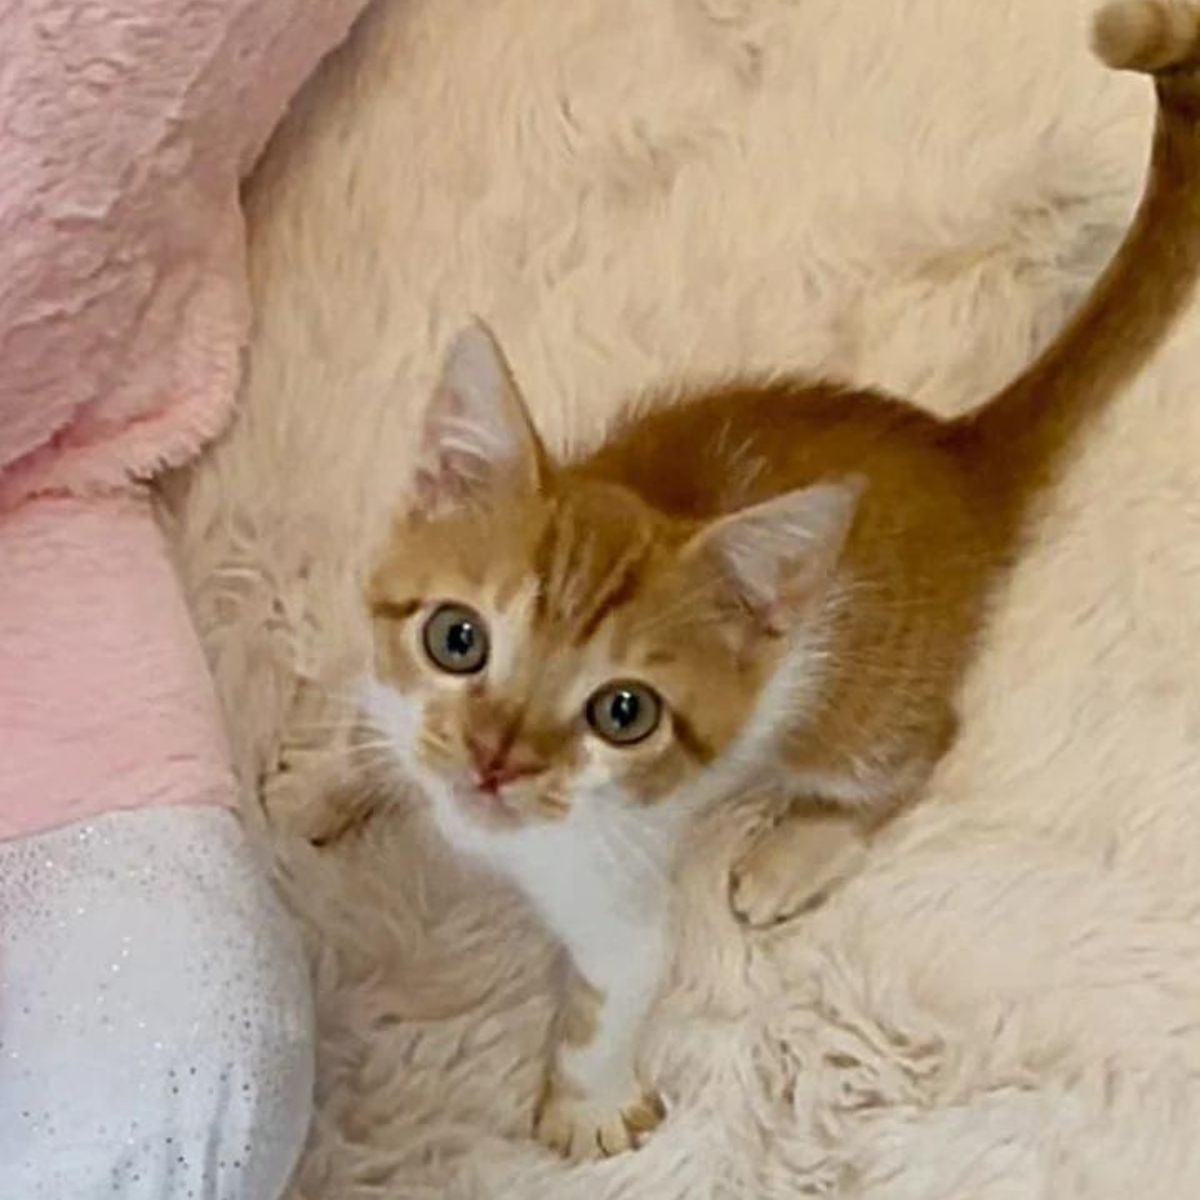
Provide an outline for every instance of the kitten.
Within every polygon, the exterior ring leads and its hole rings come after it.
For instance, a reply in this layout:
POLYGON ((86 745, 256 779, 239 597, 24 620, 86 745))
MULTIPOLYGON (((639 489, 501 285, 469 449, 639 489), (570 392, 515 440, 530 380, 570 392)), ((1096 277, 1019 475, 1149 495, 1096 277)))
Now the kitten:
POLYGON ((614 1154, 633 1145, 660 1120, 663 1107, 635 1071, 635 1038, 667 962, 668 873, 682 833, 698 811, 749 786, 780 786, 825 814, 783 820, 738 868, 733 902, 754 920, 818 889, 831 869, 813 860, 844 842, 844 814, 872 821, 916 794, 954 733, 954 693, 995 588, 1021 545, 1032 500, 1052 479, 1077 432, 1139 369, 1191 294, 1200 254, 1200 17, 1176 5, 1135 0, 1107 8, 1096 21, 1096 48, 1111 66, 1156 73, 1160 112, 1151 172, 1140 212, 1117 257, 1067 330, 1023 376, 979 409, 947 423, 886 396, 794 381, 743 383, 629 414, 597 452, 572 463, 550 461, 498 347, 480 325, 456 339, 423 423, 414 507, 400 519, 368 591, 377 652, 367 711, 407 773, 428 793, 435 822, 449 842, 516 880, 569 951, 574 974, 536 1128, 545 1143, 574 1157, 614 1154))

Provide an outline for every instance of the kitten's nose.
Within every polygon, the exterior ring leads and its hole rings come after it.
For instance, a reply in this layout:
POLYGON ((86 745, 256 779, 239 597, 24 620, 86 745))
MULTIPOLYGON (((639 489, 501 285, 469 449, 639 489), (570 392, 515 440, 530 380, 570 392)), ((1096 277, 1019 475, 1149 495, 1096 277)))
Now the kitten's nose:
POLYGON ((480 791, 494 795, 510 782, 539 773, 540 767, 530 762, 523 762, 511 755, 511 745, 500 739, 492 740, 475 735, 467 735, 465 740, 472 759, 476 774, 476 785, 480 791))

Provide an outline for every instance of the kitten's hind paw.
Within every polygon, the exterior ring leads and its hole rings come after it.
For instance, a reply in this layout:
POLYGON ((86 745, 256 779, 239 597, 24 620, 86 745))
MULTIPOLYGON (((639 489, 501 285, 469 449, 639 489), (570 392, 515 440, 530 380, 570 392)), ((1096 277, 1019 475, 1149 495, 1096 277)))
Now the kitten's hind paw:
POLYGON ((535 1130, 539 1141, 557 1154, 575 1162, 580 1162, 614 1156, 638 1148, 649 1134, 660 1124, 665 1114, 665 1108, 657 1095, 637 1097, 624 1106, 611 1106, 560 1090, 551 1082, 537 1114, 535 1130))

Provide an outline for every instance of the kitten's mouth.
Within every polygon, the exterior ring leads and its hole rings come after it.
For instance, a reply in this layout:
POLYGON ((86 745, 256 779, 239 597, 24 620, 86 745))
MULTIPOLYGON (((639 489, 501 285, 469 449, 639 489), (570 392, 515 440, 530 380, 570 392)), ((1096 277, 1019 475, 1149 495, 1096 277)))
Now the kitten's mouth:
POLYGON ((455 804, 470 819, 488 829, 511 829, 518 825, 522 818, 516 807, 499 791, 482 789, 469 780, 461 780, 451 785, 451 791, 455 804))

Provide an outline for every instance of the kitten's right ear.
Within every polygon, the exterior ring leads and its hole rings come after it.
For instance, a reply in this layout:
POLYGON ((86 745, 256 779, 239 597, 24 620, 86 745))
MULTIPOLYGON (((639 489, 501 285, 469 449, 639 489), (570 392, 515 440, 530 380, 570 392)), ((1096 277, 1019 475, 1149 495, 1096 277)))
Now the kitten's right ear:
POLYGON ((767 632, 778 635, 786 632, 807 601, 825 589, 842 555, 866 481, 854 476, 833 481, 824 481, 783 494, 715 520, 692 539, 691 548, 712 563, 767 632))
POLYGON ((437 515, 503 490, 537 490, 544 476, 546 456, 502 351, 488 328, 477 319, 457 334, 444 359, 442 374, 425 411, 415 478, 416 508, 421 515, 437 515))

